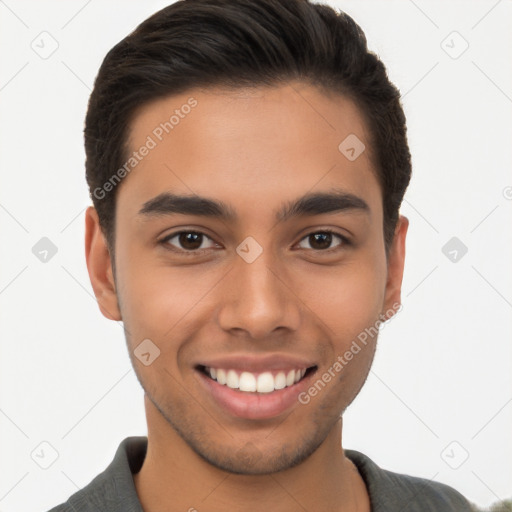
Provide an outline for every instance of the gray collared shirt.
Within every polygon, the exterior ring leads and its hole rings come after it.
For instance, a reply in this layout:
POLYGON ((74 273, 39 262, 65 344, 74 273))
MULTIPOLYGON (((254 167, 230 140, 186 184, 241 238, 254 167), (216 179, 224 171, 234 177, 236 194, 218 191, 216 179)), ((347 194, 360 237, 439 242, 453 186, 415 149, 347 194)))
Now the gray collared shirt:
MULTIPOLYGON (((455 489, 445 484, 382 469, 364 454, 355 450, 344 449, 345 454, 356 466, 365 482, 370 498, 372 512, 453 512, 472 512, 476 509, 455 489)), ((147 448, 147 437, 128 437, 121 442, 113 460, 107 468, 82 489, 75 493, 64 503, 50 510, 49 512, 143 512, 134 484, 133 475, 139 471, 144 460, 147 448)))

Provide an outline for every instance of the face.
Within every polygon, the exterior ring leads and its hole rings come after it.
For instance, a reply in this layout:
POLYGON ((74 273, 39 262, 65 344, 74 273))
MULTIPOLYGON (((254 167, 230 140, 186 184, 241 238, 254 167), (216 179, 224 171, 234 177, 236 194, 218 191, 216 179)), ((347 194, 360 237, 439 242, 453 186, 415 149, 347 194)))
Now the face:
POLYGON ((115 281, 94 210, 88 210, 86 242, 90 277, 104 315, 124 322, 132 364, 153 408, 195 453, 216 466, 235 473, 262 474, 286 469, 303 461, 324 442, 342 413, 357 395, 367 377, 375 351, 376 335, 364 336, 399 303, 407 219, 401 217, 388 258, 385 253, 381 191, 370 159, 367 129, 355 105, 341 96, 329 97, 310 85, 292 83, 278 87, 231 91, 196 89, 143 106, 131 124, 130 146, 141 158, 117 189, 115 257, 115 281), (367 147, 356 159, 338 146, 352 133, 367 147))

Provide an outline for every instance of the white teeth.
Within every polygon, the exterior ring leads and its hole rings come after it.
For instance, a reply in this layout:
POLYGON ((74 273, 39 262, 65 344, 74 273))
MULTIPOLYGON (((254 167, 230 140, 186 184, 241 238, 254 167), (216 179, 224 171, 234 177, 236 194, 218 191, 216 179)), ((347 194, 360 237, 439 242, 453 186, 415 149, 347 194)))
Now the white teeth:
POLYGON ((255 376, 251 373, 247 372, 243 372, 240 376, 240 391, 252 392, 256 391, 256 380, 255 376))
POLYGON ((274 379, 274 388, 277 390, 282 389, 286 387, 286 377, 284 372, 279 372, 274 379))
POLYGON ((228 370, 224 369, 206 367, 206 372, 213 380, 232 389, 248 392, 270 393, 276 390, 284 389, 300 381, 306 373, 306 369, 289 370, 287 374, 283 371, 278 372, 275 376, 269 371, 264 372, 257 375, 250 372, 245 371, 239 374, 233 369, 228 370))
POLYGON ((257 392, 268 393, 274 391, 274 385, 275 387, 274 379, 273 375, 269 372, 264 372, 258 376, 257 381, 257 392))
POLYGON ((226 385, 229 387, 233 389, 238 389, 239 387, 239 379, 237 374, 234 370, 230 370, 227 372, 226 385))
POLYGON ((225 385, 227 381, 226 377, 226 373, 225 370, 221 369, 217 369, 217 375, 216 379, 219 384, 225 385))

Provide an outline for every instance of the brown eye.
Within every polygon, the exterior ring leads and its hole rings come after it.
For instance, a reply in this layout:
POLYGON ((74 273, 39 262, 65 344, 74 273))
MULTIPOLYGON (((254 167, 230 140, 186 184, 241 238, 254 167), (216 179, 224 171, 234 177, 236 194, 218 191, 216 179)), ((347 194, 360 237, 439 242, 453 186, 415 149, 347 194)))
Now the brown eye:
MULTIPOLYGON (((329 230, 324 230, 311 233, 307 235, 301 240, 307 240, 310 246, 309 248, 316 251, 321 251, 334 250, 338 247, 350 244, 349 243, 348 239, 342 235, 329 230), (330 247, 336 237, 342 242, 336 245, 335 247, 330 247)), ((307 249, 309 247, 301 247, 307 249)))
POLYGON ((202 241, 202 235, 198 233, 181 233, 178 235, 178 240, 182 247, 189 250, 192 250, 200 248, 202 241))
POLYGON ((173 233, 162 240, 162 244, 170 245, 173 250, 184 252, 200 252, 211 247, 204 247, 203 244, 206 239, 212 240, 203 233, 192 231, 180 231, 182 232, 173 233), (172 241, 176 239, 173 243, 172 241))

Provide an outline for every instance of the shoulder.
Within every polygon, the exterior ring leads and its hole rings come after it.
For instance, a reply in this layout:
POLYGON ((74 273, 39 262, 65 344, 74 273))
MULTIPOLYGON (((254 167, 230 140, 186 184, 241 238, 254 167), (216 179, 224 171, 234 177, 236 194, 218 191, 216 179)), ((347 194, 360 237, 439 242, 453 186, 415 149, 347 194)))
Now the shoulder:
POLYGON ((477 510, 461 493, 446 484, 427 479, 389 471, 381 468, 367 456, 360 452, 353 450, 344 450, 346 455, 356 466, 366 484, 372 506, 372 512, 383 512, 403 509, 409 512, 472 512, 477 510))
POLYGON ((65 502, 53 508, 49 512, 98 512, 105 509, 108 504, 113 505, 112 498, 117 492, 114 479, 108 472, 103 472, 98 475, 86 486, 75 493, 65 502))
POLYGON ((118 448, 113 460, 107 468, 93 479, 89 484, 75 493, 65 502, 53 508, 49 512, 97 512, 107 510, 111 512, 142 512, 142 508, 138 499, 133 480, 133 473, 140 469, 147 449, 147 437, 130 437, 122 441, 118 448))

